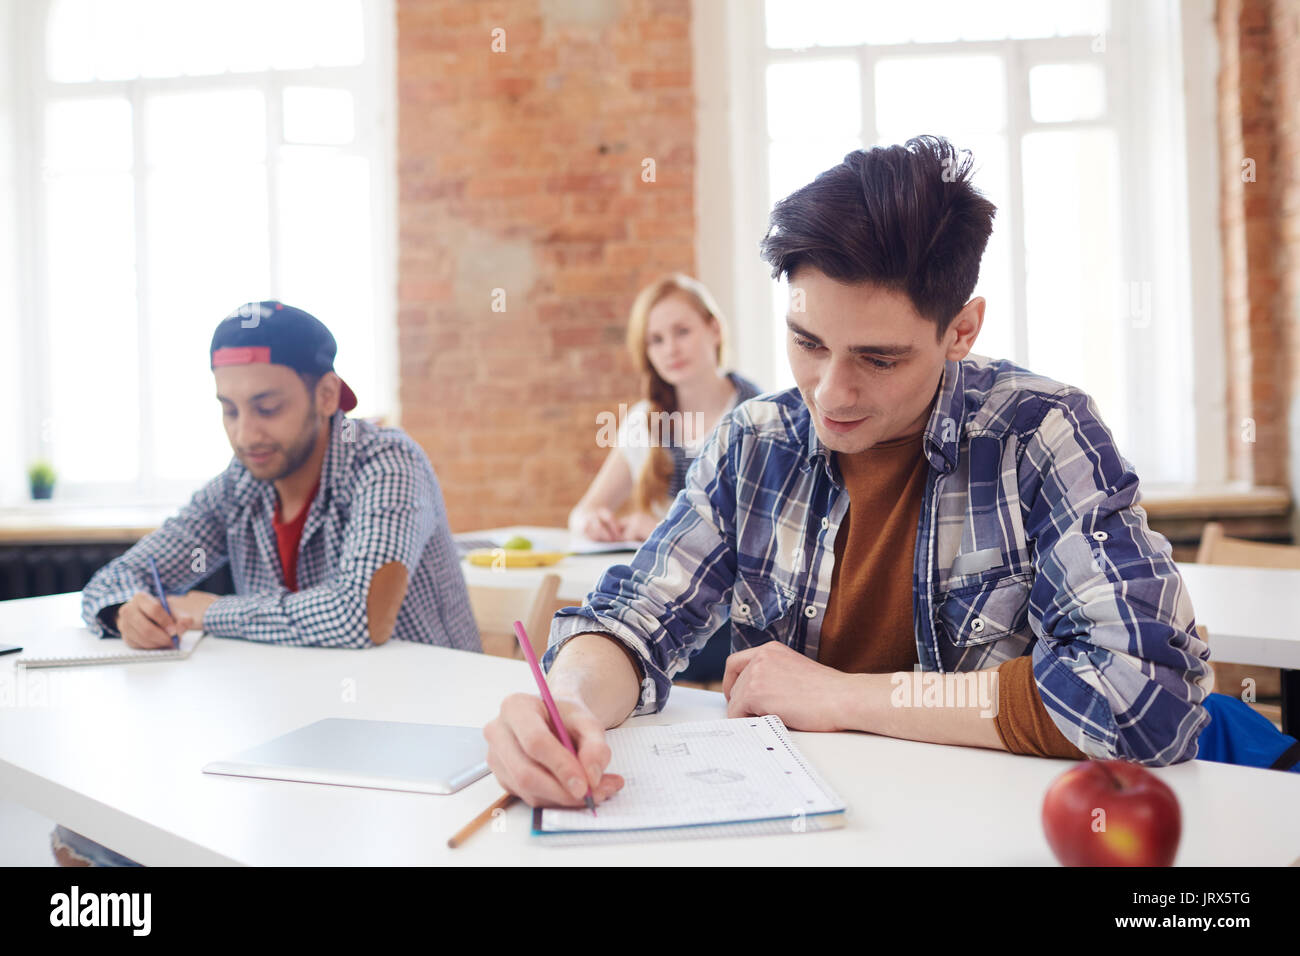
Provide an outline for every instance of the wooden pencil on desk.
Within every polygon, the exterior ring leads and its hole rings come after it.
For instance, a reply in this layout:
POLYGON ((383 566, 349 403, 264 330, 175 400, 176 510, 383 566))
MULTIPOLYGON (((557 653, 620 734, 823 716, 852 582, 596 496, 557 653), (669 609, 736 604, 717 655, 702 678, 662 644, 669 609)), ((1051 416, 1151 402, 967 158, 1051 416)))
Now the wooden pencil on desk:
POLYGON ((517 798, 515 794, 505 793, 497 800, 461 829, 448 840, 448 846, 455 849, 491 819, 496 811, 507 809, 517 798))

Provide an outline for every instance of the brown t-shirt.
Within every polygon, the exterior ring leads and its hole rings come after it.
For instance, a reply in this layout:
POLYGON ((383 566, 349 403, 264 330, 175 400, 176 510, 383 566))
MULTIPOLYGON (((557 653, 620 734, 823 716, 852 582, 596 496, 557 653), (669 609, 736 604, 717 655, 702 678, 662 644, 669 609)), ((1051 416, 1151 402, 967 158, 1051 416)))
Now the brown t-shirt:
MULTIPOLYGON (((849 673, 889 673, 912 670, 918 661, 914 629, 913 558, 928 465, 922 452, 923 430, 882 443, 858 454, 834 454, 851 503, 836 537, 834 570, 819 642, 818 662, 849 673)), ((998 708, 994 724, 1005 747, 1012 753, 1081 758, 1085 756, 1064 738, 1044 708, 1033 675, 1029 656, 1004 662, 998 669, 998 708)))
POLYGON ((834 453, 851 505, 836 535, 834 571, 820 635, 818 661, 823 664, 848 673, 888 673, 912 670, 918 660, 914 636, 913 593, 913 553, 928 464, 921 451, 923 432, 876 444, 873 448, 854 454, 834 453))

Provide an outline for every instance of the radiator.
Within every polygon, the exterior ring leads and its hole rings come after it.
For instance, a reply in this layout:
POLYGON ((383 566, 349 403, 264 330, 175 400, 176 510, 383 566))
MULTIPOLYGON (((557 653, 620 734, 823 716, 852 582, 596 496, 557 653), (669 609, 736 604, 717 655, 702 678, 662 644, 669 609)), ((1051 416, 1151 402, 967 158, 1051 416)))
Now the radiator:
MULTIPOLYGON (((130 548, 130 543, 44 544, 0 547, 0 601, 81 590, 100 567, 130 548)), ((223 567, 196 585, 195 589, 218 594, 230 594, 234 591, 228 567, 223 567)))

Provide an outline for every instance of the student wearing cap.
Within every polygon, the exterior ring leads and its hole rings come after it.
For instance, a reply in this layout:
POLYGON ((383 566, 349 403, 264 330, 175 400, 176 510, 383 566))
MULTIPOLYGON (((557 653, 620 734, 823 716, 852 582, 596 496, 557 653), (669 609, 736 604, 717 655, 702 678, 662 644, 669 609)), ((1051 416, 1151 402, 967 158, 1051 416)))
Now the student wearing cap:
POLYGON ((333 368, 337 345, 325 325, 304 311, 273 301, 246 304, 219 324, 211 341, 210 362, 223 421, 235 457, 225 471, 203 487, 177 515, 98 571, 83 590, 82 613, 87 624, 102 635, 120 636, 132 647, 161 647, 192 625, 216 636, 283 644, 362 648, 396 638, 480 652, 481 648, 436 476, 423 450, 403 432, 346 416, 358 399, 333 368), (190 590, 192 586, 228 562, 236 594, 223 596, 190 590), (149 557, 155 558, 174 618, 167 614, 150 589, 149 557))
MULTIPOLYGON (((358 404, 352 389, 334 372, 335 339, 321 321, 303 311, 272 300, 243 305, 219 324, 211 341, 210 361, 225 428, 235 456, 225 471, 199 490, 179 513, 96 573, 82 592, 82 618, 100 636, 120 636, 130 647, 170 647, 171 636, 199 626, 213 636, 281 644, 365 648, 394 638, 475 651, 481 646, 435 473, 423 450, 403 432, 345 416, 358 404), (224 596, 192 590, 194 585, 228 562, 236 594, 224 596), (149 557, 154 559, 174 617, 165 611, 150 588, 149 557)), ((60 826, 52 836, 56 860, 67 865, 131 865, 132 861, 60 826)))
POLYGON ((731 621, 735 641, 723 683, 729 718, 770 714, 803 731, 854 731, 1044 757, 1122 759, 1157 767, 1196 758, 1213 677, 1168 540, 1148 527, 1136 475, 1085 391, 972 351, 985 314, 985 299, 972 296, 995 209, 969 182, 973 159, 938 137, 917 137, 902 145, 856 151, 775 206, 761 252, 776 276, 788 278, 787 352, 796 388, 750 399, 723 418, 687 476, 686 487, 630 564, 611 567, 582 605, 557 612, 543 665, 578 758, 557 742, 539 698, 511 694, 485 729, 489 765, 502 786, 533 804, 580 805, 589 786, 598 802, 621 789, 604 730, 664 707, 676 675, 724 621, 731 621))

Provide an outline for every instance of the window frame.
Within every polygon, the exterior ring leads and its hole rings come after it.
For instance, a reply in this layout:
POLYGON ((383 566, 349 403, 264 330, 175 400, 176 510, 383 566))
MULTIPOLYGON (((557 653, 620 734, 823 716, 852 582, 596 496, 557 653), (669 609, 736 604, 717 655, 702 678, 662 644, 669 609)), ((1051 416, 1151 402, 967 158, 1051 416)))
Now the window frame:
MULTIPOLYGON (((266 108, 266 160, 270 295, 277 298, 281 280, 278 256, 280 216, 277 170, 282 148, 297 145, 283 141, 281 92, 287 86, 333 87, 353 93, 355 106, 354 140, 348 145, 323 147, 341 154, 361 156, 369 162, 371 313, 375 318, 375 380, 384 391, 373 399, 374 414, 394 423, 399 419, 395 309, 397 264, 396 237, 396 64, 394 0, 362 0, 365 33, 363 59, 359 65, 82 82, 57 82, 48 77, 47 39, 53 0, 16 4, 12 42, 16 138, 16 215, 21 283, 18 293, 21 394, 28 397, 21 441, 23 461, 50 457, 51 447, 42 437, 52 417, 51 371, 54 351, 49 335, 47 288, 50 270, 45 254, 47 205, 44 177, 44 116, 47 105, 57 100, 123 96, 132 106, 136 316, 141 369, 148 368, 148 268, 147 169, 141 161, 148 113, 142 108, 147 97, 156 93, 257 88, 263 95, 266 108)), ((136 448, 138 478, 133 482, 58 481, 57 499, 73 504, 108 498, 119 504, 183 502, 209 475, 183 479, 159 479, 150 468, 160 436, 153 434, 148 376, 137 380, 140 439, 136 448)), ((195 427, 221 428, 221 408, 213 399, 211 420, 195 423, 195 427)), ((95 387, 114 388, 110 373, 95 387)))
MULTIPOLYGON (((1025 365, 1028 326, 1025 277, 1023 195, 1020 138, 1029 131, 1110 126, 1116 130, 1119 155, 1122 278, 1148 275, 1171 293, 1167 313, 1189 317, 1181 328, 1159 327, 1146 350, 1125 348, 1125 408, 1108 413, 1140 418, 1135 410, 1158 406, 1157 422, 1186 411, 1184 396, 1198 411, 1185 432, 1166 426, 1158 437, 1160 461, 1178 461, 1168 472, 1192 476, 1187 482, 1144 481, 1144 487, 1219 484, 1225 480, 1223 382, 1216 139, 1214 123, 1215 42, 1211 0, 1151 0, 1133 4, 1112 2, 1103 67, 1107 84, 1106 113, 1098 119, 1063 122, 1034 122, 1030 114, 1028 76, 1031 66, 1075 60, 1097 63, 1090 36, 913 44, 775 49, 766 46, 764 3, 726 3, 726 9, 703 19, 696 32, 696 65, 706 62, 710 44, 724 43, 733 113, 725 149, 735 176, 724 184, 718 163, 702 158, 697 189, 702 193, 728 188, 736 215, 728 228, 700 215, 700 277, 734 315, 761 316, 765 330, 778 310, 778 286, 756 254, 757 240, 767 229, 769 187, 766 72, 769 63, 847 56, 859 59, 864 138, 874 135, 873 63, 886 56, 956 55, 995 51, 1004 57, 1008 90, 1007 142, 1011 200, 1006 209, 1015 226, 1011 240, 1013 361, 1025 365), (1164 231, 1178 248, 1153 250, 1145 210, 1157 208, 1144 198, 1144 212, 1133 212, 1134 197, 1150 197, 1158 191, 1186 201, 1162 206, 1178 220, 1164 231), (1167 384, 1142 386, 1152 349, 1167 357, 1160 370, 1167 384), (1155 189, 1155 177, 1170 174, 1169 168, 1152 168, 1171 155, 1160 135, 1176 136, 1183 155, 1172 154, 1173 173, 1155 189), (729 271, 702 251, 723 242, 734 257, 729 271), (1146 41, 1158 35, 1163 48, 1153 57, 1146 41), (1159 129, 1139 120, 1143 113, 1159 117, 1159 129), (1129 38, 1142 35, 1140 47, 1129 38)), ((784 368, 783 348, 772 348, 781 330, 773 327, 769 333, 736 336, 737 365, 770 385, 784 368)), ((1142 444, 1145 434, 1134 427, 1129 443, 1142 444)), ((702 108, 697 122, 703 130, 712 118, 702 108)))

